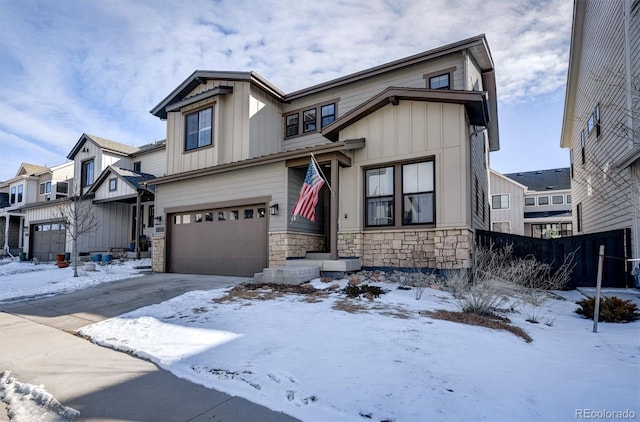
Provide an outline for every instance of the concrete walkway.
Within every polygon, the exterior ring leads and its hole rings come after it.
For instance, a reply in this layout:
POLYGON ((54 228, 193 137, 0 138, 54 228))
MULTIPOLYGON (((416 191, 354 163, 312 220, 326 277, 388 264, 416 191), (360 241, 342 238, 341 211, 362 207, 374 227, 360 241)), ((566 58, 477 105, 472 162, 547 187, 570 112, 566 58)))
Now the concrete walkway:
POLYGON ((149 304, 161 302, 190 290, 204 290, 236 284, 247 279, 228 277, 220 277, 167 274, 150 274, 140 278, 116 282, 69 294, 32 301, 0 306, 0 370, 10 370, 14 378, 21 382, 43 386, 62 404, 80 411, 79 420, 88 421, 295 421, 295 419, 245 400, 180 379, 149 362, 120 352, 98 346, 71 333, 82 326, 118 315, 149 304))

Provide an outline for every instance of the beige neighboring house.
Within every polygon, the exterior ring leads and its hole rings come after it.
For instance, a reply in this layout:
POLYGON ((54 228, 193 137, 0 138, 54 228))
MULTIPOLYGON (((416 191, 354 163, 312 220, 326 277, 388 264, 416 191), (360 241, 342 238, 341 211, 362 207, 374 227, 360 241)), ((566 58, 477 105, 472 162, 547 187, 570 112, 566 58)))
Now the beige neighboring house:
POLYGON ((573 23, 569 67, 560 147, 570 149, 572 174, 571 187, 573 202, 573 226, 575 235, 619 229, 631 229, 631 251, 635 259, 640 257, 640 0, 603 1, 582 0, 574 2, 573 23))
POLYGON ((553 238, 571 236, 573 232, 571 209, 570 168, 560 168, 504 174, 491 170, 490 182, 491 200, 491 230, 501 232, 540 238, 553 238))
MULTIPOLYGON (((84 256, 94 252, 108 252, 114 249, 130 249, 132 243, 140 249, 146 250, 150 242, 143 241, 151 237, 155 221, 153 187, 147 186, 146 182, 164 174, 165 162, 165 145, 163 141, 139 147, 130 146, 88 134, 83 134, 68 155, 70 162, 66 164, 66 195, 37 196, 35 201, 26 202, 19 207, 23 220, 22 248, 28 259, 37 258, 42 261, 52 260, 56 255, 72 251, 72 239, 58 219, 58 208, 72 197, 82 195, 90 204, 99 223, 96 231, 81 237, 79 241, 79 253, 84 256)), ((41 176, 40 181, 40 191, 47 191, 49 187, 41 176)), ((55 180, 56 171, 50 177, 55 180)))
POLYGON ((311 252, 325 252, 327 257, 359 259, 363 267, 390 268, 427 267, 437 269, 470 267, 475 229, 489 229, 488 173, 488 153, 499 149, 494 63, 484 34, 286 94, 254 72, 218 71, 195 71, 150 112, 167 123, 167 150, 166 175, 151 182, 155 185, 155 212, 162 221, 153 238, 153 269, 157 271, 239 275, 250 276, 268 266, 281 266, 294 259, 309 257, 311 252), (290 220, 313 152, 334 193, 324 187, 320 195, 315 223, 302 218, 290 220))
POLYGON ((15 177, 0 183, 0 244, 2 248, 2 253, 16 256, 24 250, 25 246, 24 242, 28 235, 28 227, 25 223, 26 214, 22 211, 22 207, 33 203, 49 201, 68 196, 70 181, 73 176, 73 164, 69 162, 53 167, 48 167, 25 163, 20 165, 15 177))

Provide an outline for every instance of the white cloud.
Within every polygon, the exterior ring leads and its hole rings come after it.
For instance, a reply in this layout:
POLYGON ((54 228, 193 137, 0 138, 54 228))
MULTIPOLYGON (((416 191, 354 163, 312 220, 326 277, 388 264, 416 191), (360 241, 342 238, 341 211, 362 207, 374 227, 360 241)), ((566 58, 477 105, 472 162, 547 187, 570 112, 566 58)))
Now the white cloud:
MULTIPOLYGON (((137 145, 164 137, 165 125, 147 112, 196 69, 256 71, 285 92, 289 92, 485 32, 495 60, 499 99, 503 102, 521 102, 564 89, 571 20, 571 2, 563 0, 536 1, 484 0, 411 0, 311 2, 270 0, 255 2, 246 0, 190 1, 187 8, 183 2, 165 0, 90 2, 72 0, 63 2, 5 2, 0 17, 1 37, 0 90, 0 146, 8 145, 10 135, 35 142, 48 149, 64 148, 67 153, 83 132, 137 145)), ((42 163, 43 159, 34 154, 30 161, 42 163)))

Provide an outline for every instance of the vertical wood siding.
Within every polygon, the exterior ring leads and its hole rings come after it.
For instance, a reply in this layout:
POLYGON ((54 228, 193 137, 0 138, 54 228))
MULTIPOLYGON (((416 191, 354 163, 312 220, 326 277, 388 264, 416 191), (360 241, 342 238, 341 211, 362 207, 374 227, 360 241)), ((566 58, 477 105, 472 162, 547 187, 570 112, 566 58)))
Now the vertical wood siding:
POLYGON ((283 133, 282 118, 280 103, 268 95, 258 88, 252 87, 249 102, 249 157, 256 157, 279 152, 281 147, 281 141, 283 133))

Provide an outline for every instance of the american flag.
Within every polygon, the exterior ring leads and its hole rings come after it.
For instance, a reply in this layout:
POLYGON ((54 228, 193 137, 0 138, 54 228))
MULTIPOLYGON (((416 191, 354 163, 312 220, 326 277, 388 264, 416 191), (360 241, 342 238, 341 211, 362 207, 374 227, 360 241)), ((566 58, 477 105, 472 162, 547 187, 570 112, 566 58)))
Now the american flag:
POLYGON ((315 208, 318 202, 319 191, 325 183, 318 171, 316 167, 313 159, 311 159, 308 169, 299 197, 292 214, 292 221, 296 219, 297 216, 301 216, 313 222, 316 220, 315 208))

